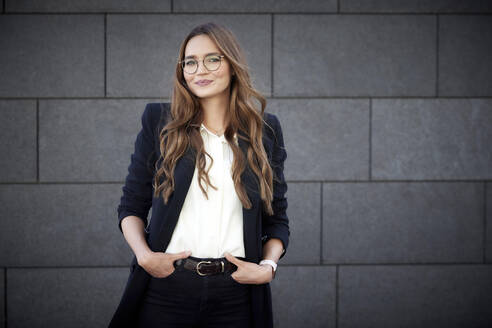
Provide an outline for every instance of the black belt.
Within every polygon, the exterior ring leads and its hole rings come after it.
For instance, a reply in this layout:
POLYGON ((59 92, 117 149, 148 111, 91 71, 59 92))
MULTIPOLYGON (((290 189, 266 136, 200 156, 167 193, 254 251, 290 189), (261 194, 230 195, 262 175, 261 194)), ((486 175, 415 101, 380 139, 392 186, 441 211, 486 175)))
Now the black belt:
MULTIPOLYGON (((230 262, 225 258, 209 259, 205 259, 195 258, 190 256, 189 258, 179 259, 174 262, 176 267, 182 265, 184 268, 197 273, 202 276, 220 273, 225 272, 233 271, 237 269, 236 265, 230 262)), ((245 258, 236 257, 242 260, 245 258)))

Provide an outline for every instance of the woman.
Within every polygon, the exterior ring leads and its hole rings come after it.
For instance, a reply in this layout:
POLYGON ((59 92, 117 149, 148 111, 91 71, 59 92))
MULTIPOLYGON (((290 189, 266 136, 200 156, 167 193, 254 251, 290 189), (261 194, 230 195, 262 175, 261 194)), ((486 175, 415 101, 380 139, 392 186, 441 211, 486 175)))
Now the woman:
POLYGON ((231 32, 222 26, 209 22, 193 29, 180 46, 171 104, 148 104, 142 117, 142 129, 138 136, 118 211, 120 229, 135 254, 130 277, 123 298, 110 326, 127 326, 134 323, 140 327, 272 327, 270 283, 274 277, 278 260, 285 255, 290 235, 286 213, 287 203, 285 195, 287 188, 283 174, 283 166, 286 156, 280 124, 275 115, 264 112, 266 100, 252 87, 244 57, 236 40, 231 32), (251 97, 256 97, 261 104, 261 111, 252 106, 251 97), (150 207, 154 208, 147 232, 147 217, 150 207))

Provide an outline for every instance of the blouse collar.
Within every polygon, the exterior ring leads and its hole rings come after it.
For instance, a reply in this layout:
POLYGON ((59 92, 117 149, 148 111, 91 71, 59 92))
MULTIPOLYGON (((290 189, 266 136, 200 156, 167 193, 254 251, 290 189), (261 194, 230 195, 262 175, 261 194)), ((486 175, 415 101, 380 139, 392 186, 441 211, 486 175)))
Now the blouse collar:
MULTIPOLYGON (((225 138, 224 134, 220 135, 222 136, 217 136, 216 134, 212 132, 208 129, 207 129, 203 123, 201 123, 200 130, 201 133, 207 133, 217 138, 223 143, 227 143, 227 141, 225 138)), ((234 138, 237 142, 237 133, 235 133, 234 138)))

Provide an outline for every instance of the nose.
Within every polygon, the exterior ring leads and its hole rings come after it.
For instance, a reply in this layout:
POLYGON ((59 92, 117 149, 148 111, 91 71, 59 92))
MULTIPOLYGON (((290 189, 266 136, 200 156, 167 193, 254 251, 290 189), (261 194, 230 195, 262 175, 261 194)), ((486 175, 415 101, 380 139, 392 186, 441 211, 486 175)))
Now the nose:
POLYGON ((198 61, 198 64, 197 73, 201 73, 202 71, 207 73, 208 71, 204 65, 203 61, 198 61))

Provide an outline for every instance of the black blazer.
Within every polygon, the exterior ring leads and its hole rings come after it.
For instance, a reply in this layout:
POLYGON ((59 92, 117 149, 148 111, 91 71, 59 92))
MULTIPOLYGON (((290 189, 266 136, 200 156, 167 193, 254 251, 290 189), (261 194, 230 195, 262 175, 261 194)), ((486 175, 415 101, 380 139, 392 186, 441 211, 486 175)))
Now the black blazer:
MULTIPOLYGON (((141 118, 142 127, 136 138, 134 151, 132 155, 120 203, 117 209, 118 215, 118 225, 121 232, 121 220, 131 214, 142 219, 146 227, 146 239, 151 250, 164 252, 170 241, 193 176, 195 152, 191 146, 177 162, 174 173, 175 189, 166 205, 160 197, 153 197, 152 180, 155 172, 154 165, 160 154, 159 143, 159 132, 170 117, 170 103, 148 103, 141 118), (147 225, 147 218, 150 208, 152 208, 151 224, 147 225)), ((271 166, 278 181, 274 180, 273 215, 267 215, 262 208, 262 202, 260 198, 258 180, 248 165, 240 178, 253 205, 250 209, 243 208, 243 234, 246 260, 257 264, 262 258, 263 244, 272 237, 278 238, 283 242, 284 251, 280 258, 285 255, 289 241, 289 221, 286 213, 287 205, 286 192, 288 188, 283 175, 284 162, 287 156, 284 146, 282 131, 278 118, 273 114, 265 112, 264 119, 271 127, 264 125, 263 134, 263 143, 271 166)), ((129 277, 123 295, 108 327, 134 327, 139 304, 151 276, 138 264, 135 255, 131 264, 129 277)), ((252 315, 256 327, 273 328, 272 304, 270 284, 251 284, 252 315)), ((239 146, 246 156, 248 142, 238 137, 239 146)), ((245 135, 241 130, 238 134, 245 135)))

